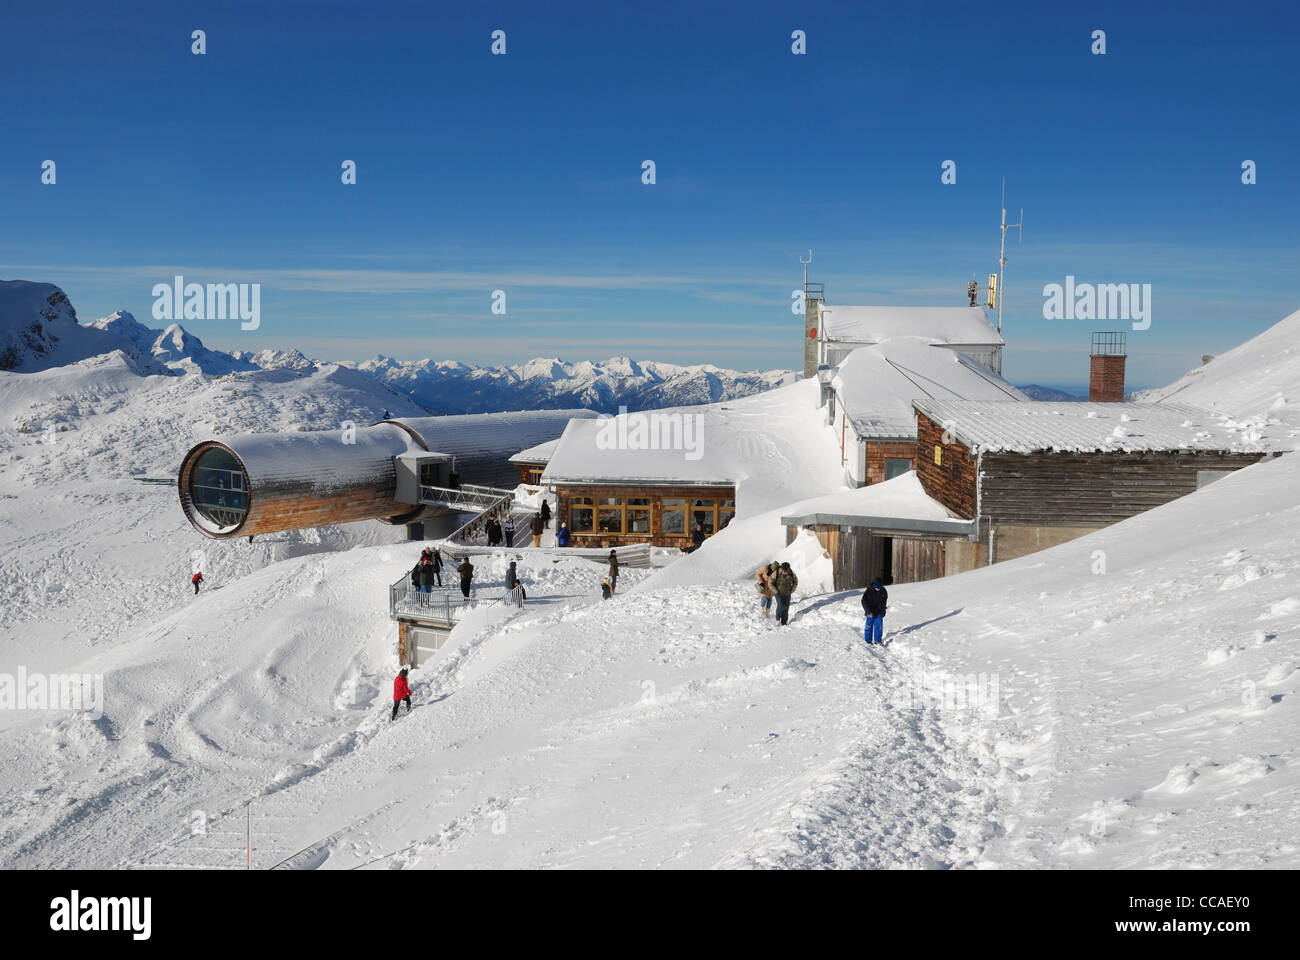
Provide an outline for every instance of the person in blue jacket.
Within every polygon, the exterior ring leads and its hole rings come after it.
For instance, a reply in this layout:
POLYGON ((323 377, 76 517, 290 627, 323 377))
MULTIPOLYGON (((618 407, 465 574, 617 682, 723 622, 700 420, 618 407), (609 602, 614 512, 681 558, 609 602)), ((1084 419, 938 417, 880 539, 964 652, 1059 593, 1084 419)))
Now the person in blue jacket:
POLYGON ((570 540, 570 533, 566 523, 562 523, 556 534, 556 542, 559 547, 568 547, 570 540))
POLYGON ((864 633, 865 642, 869 644, 874 643, 878 644, 883 642, 883 622, 887 606, 887 592, 883 586, 880 579, 876 578, 864 592, 862 599, 862 603, 866 617, 864 633))

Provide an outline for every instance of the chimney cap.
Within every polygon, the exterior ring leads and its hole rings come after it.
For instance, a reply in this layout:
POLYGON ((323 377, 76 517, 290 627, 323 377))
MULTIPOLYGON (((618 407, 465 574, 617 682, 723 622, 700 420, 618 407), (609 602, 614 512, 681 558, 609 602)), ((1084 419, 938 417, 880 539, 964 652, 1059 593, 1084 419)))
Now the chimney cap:
POLYGON ((1091 356, 1126 356, 1126 333, 1122 331, 1098 331, 1092 333, 1091 350, 1091 356))

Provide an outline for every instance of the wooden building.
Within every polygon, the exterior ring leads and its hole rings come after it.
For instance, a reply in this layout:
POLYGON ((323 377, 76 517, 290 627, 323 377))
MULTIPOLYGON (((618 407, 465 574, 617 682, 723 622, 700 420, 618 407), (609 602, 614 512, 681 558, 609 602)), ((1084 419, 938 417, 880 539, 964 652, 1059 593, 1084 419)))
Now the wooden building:
POLYGON ((737 438, 728 428, 724 407, 624 414, 600 421, 572 421, 552 451, 540 481, 554 499, 553 529, 567 523, 573 547, 614 547, 642 543, 666 547, 690 548, 693 544, 692 533, 698 522, 706 538, 726 526, 736 514, 736 462, 726 455, 727 443, 737 438), (702 442, 707 422, 711 443, 702 442), (645 429, 628 432, 628 424, 645 429))
POLYGON ((917 401, 918 435, 917 475, 926 494, 956 515, 975 523, 976 536, 965 543, 947 545, 943 569, 952 573, 1031 553, 1075 538, 1179 498, 1226 474, 1292 448, 1290 440, 1268 437, 1208 411, 1172 403, 1136 403, 917 401))
POLYGON ((553 453, 559 442, 559 437, 515 454, 509 458, 509 462, 520 471, 520 482, 532 486, 540 485, 542 477, 553 453))

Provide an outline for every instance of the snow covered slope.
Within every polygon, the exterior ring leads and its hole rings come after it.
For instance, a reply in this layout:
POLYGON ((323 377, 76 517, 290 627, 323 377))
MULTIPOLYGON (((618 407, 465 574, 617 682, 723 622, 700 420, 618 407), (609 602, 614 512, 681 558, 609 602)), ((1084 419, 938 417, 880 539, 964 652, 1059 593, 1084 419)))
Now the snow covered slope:
MULTIPOLYGON (((1243 471, 1184 499, 1054 550, 942 581, 893 587, 885 650, 863 646, 858 595, 799 595, 789 629, 761 620, 748 582, 658 587, 632 570, 613 601, 598 599, 599 566, 524 552, 530 605, 461 626, 447 659, 414 675, 414 713, 388 722, 393 633, 382 606, 383 586, 411 565, 414 546, 375 547, 278 563, 197 599, 177 597, 110 647, 88 652, 78 669, 106 676, 106 716, 38 716, 4 729, 4 865, 241 867, 243 802, 253 799, 254 864, 333 868, 497 866, 1300 867, 1300 775, 1294 734, 1300 648, 1299 458, 1290 456, 1243 471)), ((498 590, 506 558, 481 561, 480 590, 498 590)))
POLYGON ((1220 355, 1166 387, 1138 393, 1137 400, 1169 400, 1201 407, 1237 418, 1264 416, 1300 429, 1300 311, 1296 311, 1254 338, 1220 355))

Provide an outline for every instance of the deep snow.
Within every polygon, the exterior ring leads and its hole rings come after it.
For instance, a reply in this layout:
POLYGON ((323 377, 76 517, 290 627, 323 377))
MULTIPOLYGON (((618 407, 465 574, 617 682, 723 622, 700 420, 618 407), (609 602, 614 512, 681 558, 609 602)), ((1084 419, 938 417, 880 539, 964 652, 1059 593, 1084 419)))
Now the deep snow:
MULTIPOLYGON (((858 595, 828 593, 829 563, 809 535, 786 547, 778 515, 794 502, 833 493, 832 472, 758 471, 742 515, 695 554, 656 571, 625 570, 615 599, 599 599, 600 564, 525 549, 520 567, 531 598, 522 613, 496 604, 459 626, 443 659, 413 674, 415 711, 388 722, 395 653, 385 587, 409 569, 419 547, 383 541, 396 532, 373 523, 233 543, 202 540, 183 522, 173 489, 132 479, 169 473, 192 441, 207 433, 334 425, 400 403, 373 381, 345 369, 140 377, 120 353, 32 373, 0 373, 0 516, 4 524, 0 673, 61 670, 104 675, 105 715, 0 709, 0 866, 244 867, 244 811, 252 813, 254 865, 335 868, 506 866, 1294 867, 1300 864, 1294 722, 1300 630, 1300 460, 1293 454, 1239 472, 1179 501, 1048 551, 944 580, 892 587, 885 649, 863 646, 858 595), (759 618, 752 569, 769 558, 790 559, 802 581, 788 629, 759 618), (186 583, 194 549, 205 552, 206 591, 195 598, 186 583)), ((787 411, 771 421, 782 451, 809 445, 805 383, 756 398, 787 411)), ((505 556, 478 562, 484 596, 502 590, 505 556)))

